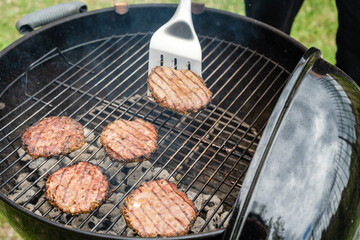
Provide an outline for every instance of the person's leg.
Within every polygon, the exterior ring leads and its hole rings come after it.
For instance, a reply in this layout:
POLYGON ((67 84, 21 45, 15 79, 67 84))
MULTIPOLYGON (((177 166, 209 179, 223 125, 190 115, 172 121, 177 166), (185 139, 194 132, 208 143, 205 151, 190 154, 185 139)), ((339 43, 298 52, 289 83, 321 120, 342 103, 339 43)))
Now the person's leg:
POLYGON ((360 86, 360 0, 336 0, 338 11, 339 26, 336 39, 338 49, 336 55, 336 65, 346 73, 360 86))
POLYGON ((297 14, 304 0, 245 0, 245 6, 246 16, 253 18, 260 21, 268 24, 288 34, 289 34, 295 17, 297 14))

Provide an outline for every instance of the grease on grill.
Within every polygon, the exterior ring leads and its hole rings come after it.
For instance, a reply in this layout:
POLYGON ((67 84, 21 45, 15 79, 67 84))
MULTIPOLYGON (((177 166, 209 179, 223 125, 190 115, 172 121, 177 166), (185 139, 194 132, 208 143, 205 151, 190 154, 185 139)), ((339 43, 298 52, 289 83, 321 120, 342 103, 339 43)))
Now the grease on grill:
POLYGON ((61 154, 65 154, 64 155, 80 148, 84 145, 85 141, 84 132, 83 128, 81 124, 75 120, 68 117, 62 116, 54 116, 52 117, 44 118, 31 127, 27 129, 22 136, 21 141, 22 147, 28 154, 34 158, 56 156, 61 154))
POLYGON ((194 203, 186 196, 184 192, 178 190, 175 184, 163 179, 159 179, 151 181, 144 182, 125 199, 122 208, 123 215, 128 225, 138 234, 143 237, 153 237, 160 236, 164 237, 184 235, 189 232, 190 229, 193 225, 197 216, 196 209, 194 203))
POLYGON ((82 213, 88 213, 100 205, 104 201, 108 194, 109 190, 109 183, 106 176, 104 175, 99 167, 86 162, 80 162, 72 166, 60 169, 49 176, 46 182, 46 188, 45 195, 49 202, 49 203, 58 208, 62 211, 69 214, 76 215, 82 213))
POLYGON ((114 159, 120 161, 130 162, 143 161, 149 158, 152 153, 156 150, 157 146, 157 132, 155 128, 152 124, 141 119, 136 119, 132 121, 125 120, 121 119, 122 120, 117 120, 111 123, 105 127, 101 134, 101 142, 105 149, 108 154, 114 159))
POLYGON ((173 110, 173 111, 183 113, 196 112, 203 108, 205 108, 210 102, 212 94, 206 86, 202 78, 190 70, 176 70, 169 67, 159 66, 153 68, 147 80, 151 96, 161 106, 173 110))

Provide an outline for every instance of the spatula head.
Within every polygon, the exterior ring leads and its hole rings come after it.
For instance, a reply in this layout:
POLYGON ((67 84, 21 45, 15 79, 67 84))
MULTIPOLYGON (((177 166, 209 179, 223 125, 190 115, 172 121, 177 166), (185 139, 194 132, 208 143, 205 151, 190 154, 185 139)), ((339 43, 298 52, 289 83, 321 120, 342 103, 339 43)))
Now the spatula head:
POLYGON ((174 25, 178 25, 175 23, 169 26, 165 25, 155 32, 151 39, 150 43, 149 58, 149 75, 153 67, 159 66, 163 66, 172 67, 176 69, 187 69, 191 70, 197 74, 201 76, 202 75, 201 62, 202 58, 201 47, 198 39, 196 35, 192 32, 189 27, 189 31, 183 31, 179 30, 178 32, 174 29, 172 29, 174 25))

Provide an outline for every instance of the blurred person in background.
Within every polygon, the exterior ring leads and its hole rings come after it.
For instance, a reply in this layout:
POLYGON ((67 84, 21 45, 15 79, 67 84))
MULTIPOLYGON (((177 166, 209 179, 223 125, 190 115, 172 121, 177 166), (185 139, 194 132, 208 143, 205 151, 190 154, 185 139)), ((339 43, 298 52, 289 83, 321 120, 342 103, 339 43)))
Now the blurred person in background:
MULTIPOLYGON (((337 50, 336 57, 336 66, 343 70, 346 73, 360 86, 360 0, 336 0, 336 3, 338 11, 338 18, 339 24, 336 37, 337 50)), ((245 0, 245 10, 247 16, 268 24, 288 34, 289 34, 295 18, 304 0, 245 0)))

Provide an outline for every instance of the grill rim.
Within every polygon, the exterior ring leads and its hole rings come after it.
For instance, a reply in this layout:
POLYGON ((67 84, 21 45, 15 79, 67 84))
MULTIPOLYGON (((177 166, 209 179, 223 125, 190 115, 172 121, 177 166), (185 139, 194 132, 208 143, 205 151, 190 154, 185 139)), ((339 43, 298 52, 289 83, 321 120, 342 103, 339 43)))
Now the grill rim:
MULTIPOLYGON (((98 237, 110 239, 134 239, 134 237, 128 237, 123 235, 117 236, 95 232, 91 232, 68 227, 49 220, 23 208, 2 194, 0 192, 0 198, 2 201, 10 206, 15 210, 29 217, 37 219, 41 222, 56 228, 61 228, 59 229, 72 232, 82 236, 99 238, 98 237)), ((69 21, 76 20, 94 15, 106 13, 115 11, 113 7, 100 9, 67 17, 56 21, 26 35, 17 40, 0 52, 0 59, 20 44, 25 42, 32 37, 51 29, 56 26, 61 25, 69 21)), ((284 38, 299 49, 304 51, 307 49, 303 45, 282 32, 268 25, 237 14, 221 10, 209 8, 205 8, 205 11, 212 13, 212 12, 236 18, 272 32, 284 38)), ((186 239, 191 238, 198 239, 218 237, 222 236, 226 228, 222 228, 214 231, 203 232, 194 234, 190 234, 183 236, 174 237, 168 239, 186 239)), ((139 4, 137 5, 129 5, 129 9, 144 8, 149 9, 152 7, 157 9, 163 7, 176 9, 177 4, 139 4)))
MULTIPOLYGON (((115 11, 113 6, 107 8, 99 9, 85 12, 63 18, 50 23, 23 36, 12 43, 1 51, 0 52, 0 59, 10 51, 33 36, 39 34, 52 28, 56 26, 61 25, 69 21, 76 20, 93 15, 111 12, 115 11)), ((243 21, 253 24, 271 31, 280 36, 287 39, 291 44, 293 44, 305 53, 307 49, 304 45, 292 38, 285 33, 267 24, 250 18, 245 16, 223 10, 205 7, 204 11, 211 13, 213 12, 218 14, 225 15, 235 18, 240 19, 243 21)), ((139 8, 152 8, 150 7, 159 8, 165 7, 168 8, 172 8, 176 9, 177 5, 169 3, 165 3, 163 4, 128 4, 129 10, 139 8)))
MULTIPOLYGON (((30 215, 30 217, 35 218, 41 222, 56 228, 59 228, 67 232, 72 232, 85 237, 92 237, 95 239, 101 238, 104 239, 117 239, 115 240, 123 239, 128 240, 139 239, 143 239, 138 237, 130 237, 123 235, 117 236, 109 234, 104 234, 97 232, 91 232, 78 229, 69 227, 66 227, 66 225, 62 225, 55 222, 51 221, 32 212, 26 209, 19 206, 14 202, 5 197, 3 200, 3 194, 0 194, 1 199, 15 210, 27 216, 30 215)), ((182 236, 172 237, 168 237, 165 239, 179 239, 179 240, 192 238, 193 239, 204 239, 216 237, 221 237, 225 231, 225 227, 217 230, 193 234, 189 234, 182 236)), ((158 238, 149 238, 152 239, 160 239, 158 238)), ((1 201, 0 204, 1 206, 1 201)))

